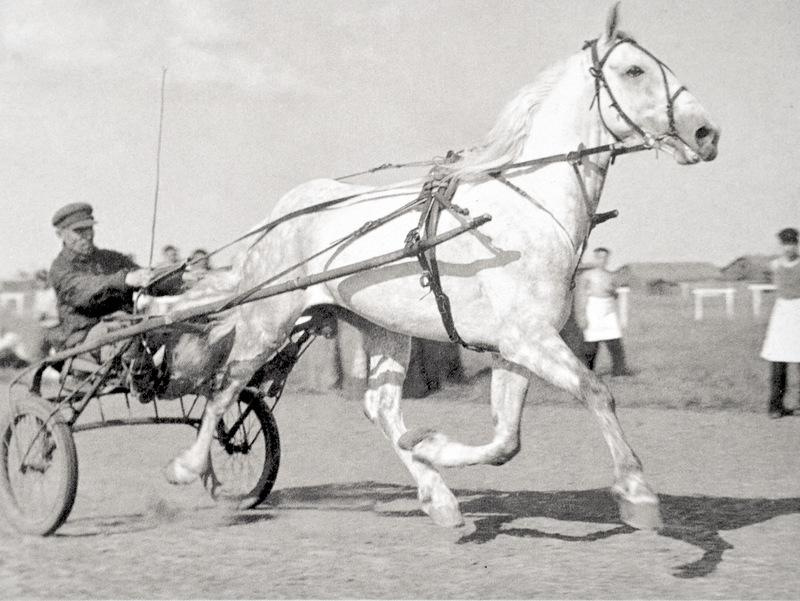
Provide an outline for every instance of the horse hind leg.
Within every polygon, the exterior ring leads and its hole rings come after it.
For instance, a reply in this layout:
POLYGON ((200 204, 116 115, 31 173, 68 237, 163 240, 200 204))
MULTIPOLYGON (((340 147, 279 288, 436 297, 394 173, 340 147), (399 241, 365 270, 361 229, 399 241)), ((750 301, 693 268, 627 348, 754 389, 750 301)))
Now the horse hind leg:
POLYGON ((377 326, 369 326, 363 328, 365 348, 369 363, 368 386, 364 399, 364 410, 367 417, 379 426, 384 434, 391 442, 394 450, 411 474, 417 484, 418 496, 422 509, 436 524, 447 527, 461 526, 463 521, 456 498, 446 485, 440 473, 432 466, 413 457, 411 452, 400 447, 398 442, 405 433, 406 429, 400 407, 402 389, 410 354, 410 341, 408 337, 390 332, 377 326))
POLYGON ((234 341, 224 366, 225 375, 224 387, 213 394, 206 406, 197 436, 192 445, 174 458, 165 469, 165 475, 168 481, 174 484, 188 484, 198 479, 211 477, 209 455, 219 421, 258 369, 264 365, 285 340, 289 327, 299 313, 299 306, 293 304, 279 305, 273 302, 265 307, 258 303, 239 307, 235 316, 234 341), (269 321, 264 320, 259 316, 271 308, 269 321))
POLYGON ((262 360, 255 360, 244 362, 237 362, 230 366, 225 388, 215 393, 206 405, 196 439, 190 447, 186 449, 171 460, 164 470, 165 477, 171 484, 184 485, 192 483, 199 478, 205 480, 209 478, 214 482, 216 480, 210 466, 210 451, 219 421, 259 367, 264 364, 262 360))

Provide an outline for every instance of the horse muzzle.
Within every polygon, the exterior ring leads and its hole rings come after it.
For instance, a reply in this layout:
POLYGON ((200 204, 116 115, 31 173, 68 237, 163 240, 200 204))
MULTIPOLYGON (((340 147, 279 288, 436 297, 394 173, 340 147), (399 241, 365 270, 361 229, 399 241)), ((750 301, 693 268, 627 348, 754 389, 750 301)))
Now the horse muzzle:
POLYGON ((706 161, 711 161, 716 158, 718 151, 718 144, 721 132, 717 127, 708 123, 696 128, 694 136, 694 140, 697 145, 695 151, 701 160, 706 161))
POLYGON ((684 131, 677 135, 669 136, 662 140, 663 148, 668 149, 678 163, 684 165, 696 164, 701 161, 713 161, 717 156, 720 133, 719 129, 707 122, 703 122, 701 125, 692 127, 688 132, 684 131))

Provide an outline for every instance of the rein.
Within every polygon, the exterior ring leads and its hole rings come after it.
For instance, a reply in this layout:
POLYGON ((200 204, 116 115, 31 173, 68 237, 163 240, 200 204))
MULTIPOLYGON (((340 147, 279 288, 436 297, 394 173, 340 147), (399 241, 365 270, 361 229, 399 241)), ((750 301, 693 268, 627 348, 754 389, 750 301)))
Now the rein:
POLYGON ((424 198, 420 196, 392 212, 376 220, 368 221, 352 232, 343 237, 336 240, 312 255, 290 266, 255 285, 246 291, 237 295, 220 310, 226 310, 245 301, 264 287, 272 283, 277 279, 306 264, 310 261, 330 250, 345 243, 359 238, 418 206, 423 202, 424 198))
MULTIPOLYGON (((612 160, 620 155, 652 149, 646 144, 627 146, 619 142, 587 148, 581 148, 577 150, 545 157, 507 164, 498 168, 486 169, 485 174, 490 175, 510 170, 541 166, 559 162, 567 162, 580 161, 583 157, 606 152, 612 152, 612 160)), ((362 191, 312 205, 290 212, 260 226, 209 252, 207 256, 211 257, 229 248, 254 236, 260 235, 250 246, 257 244, 265 235, 278 226, 297 217, 315 213, 335 206, 361 196, 362 191)), ((147 286, 152 286, 162 280, 181 272, 199 260, 191 261, 187 259, 180 264, 156 275, 147 286)), ((361 173, 372 173, 382 169, 440 165, 441 161, 433 160, 399 164, 387 163, 361 173)), ((404 184, 397 184, 371 189, 371 193, 396 190, 400 187, 421 180, 410 180, 404 184)), ((337 178, 337 180, 353 177, 359 173, 337 178)))

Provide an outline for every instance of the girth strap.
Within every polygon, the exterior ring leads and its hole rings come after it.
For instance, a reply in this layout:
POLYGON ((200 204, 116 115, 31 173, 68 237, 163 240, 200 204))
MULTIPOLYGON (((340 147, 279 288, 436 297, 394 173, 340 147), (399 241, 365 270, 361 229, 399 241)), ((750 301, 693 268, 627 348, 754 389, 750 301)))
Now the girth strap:
MULTIPOLYGON (((444 176, 438 169, 434 168, 429 179, 424 184, 419 198, 423 203, 421 216, 417 227, 409 232, 406 238, 406 246, 417 241, 435 237, 442 208, 461 215, 468 215, 468 211, 453 204, 452 199, 459 184, 458 178, 444 176)), ((419 283, 432 292, 446 332, 451 342, 456 343, 469 350, 480 352, 497 350, 485 345, 467 343, 459 334, 454 323, 449 298, 442 287, 435 246, 418 253, 417 257, 423 272, 419 283)))

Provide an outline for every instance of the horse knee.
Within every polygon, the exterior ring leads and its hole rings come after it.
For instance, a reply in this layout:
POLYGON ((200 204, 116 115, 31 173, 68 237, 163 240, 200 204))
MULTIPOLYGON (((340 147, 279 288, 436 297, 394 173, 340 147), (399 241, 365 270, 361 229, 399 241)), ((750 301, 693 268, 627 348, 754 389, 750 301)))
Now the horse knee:
POLYGON ((489 464, 497 466, 505 464, 519 453, 521 449, 521 444, 519 436, 514 436, 503 441, 500 445, 496 454, 489 464))

